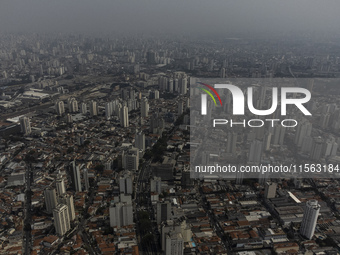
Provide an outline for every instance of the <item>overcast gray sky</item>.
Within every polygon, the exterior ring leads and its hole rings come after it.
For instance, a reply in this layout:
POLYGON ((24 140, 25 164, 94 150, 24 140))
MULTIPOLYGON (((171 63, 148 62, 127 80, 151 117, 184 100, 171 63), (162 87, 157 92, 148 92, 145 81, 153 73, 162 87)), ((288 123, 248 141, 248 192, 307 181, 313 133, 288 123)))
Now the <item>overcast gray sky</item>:
POLYGON ((334 0, 165 0, 50 0, 0 0, 0 31, 11 32, 49 32, 82 33, 109 33, 117 31, 131 33, 168 32, 172 33, 215 34, 246 33, 251 32, 276 31, 280 32, 302 30, 315 31, 340 32, 340 0, 334 0))

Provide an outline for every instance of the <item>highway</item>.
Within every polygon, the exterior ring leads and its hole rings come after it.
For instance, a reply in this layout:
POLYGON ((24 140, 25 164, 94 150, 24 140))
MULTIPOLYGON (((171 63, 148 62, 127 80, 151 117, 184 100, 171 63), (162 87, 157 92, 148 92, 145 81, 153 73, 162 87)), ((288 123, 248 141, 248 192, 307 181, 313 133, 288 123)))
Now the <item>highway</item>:
POLYGON ((152 158, 146 162, 144 162, 139 172, 136 183, 135 190, 135 200, 134 207, 136 223, 136 232, 141 254, 157 254, 157 246, 155 238, 147 247, 142 246, 141 242, 142 240, 141 232, 138 225, 139 221, 139 216, 138 212, 142 210, 147 211, 150 215, 154 212, 151 203, 151 199, 149 193, 150 187, 149 183, 149 179, 151 175, 151 169, 150 165, 152 161, 152 158), (147 203, 141 204, 146 201, 147 203))
MULTIPOLYGON (((155 220, 155 212, 151 202, 150 191, 150 178, 152 177, 152 173, 151 164, 153 160, 153 156, 152 158, 142 164, 138 174, 136 183, 135 188, 135 199, 134 208, 136 223, 136 232, 140 250, 141 254, 156 254, 154 255, 162 254, 161 249, 160 239, 159 235, 156 235, 156 231, 158 231, 158 226, 155 220), (142 210, 147 211, 150 216, 150 221, 152 222, 153 240, 147 247, 142 246, 141 243, 142 238, 141 233, 139 229, 138 223, 140 219, 138 218, 139 216, 138 212, 142 210)), ((174 134, 178 127, 174 126, 171 130, 168 135, 169 139, 174 134)))

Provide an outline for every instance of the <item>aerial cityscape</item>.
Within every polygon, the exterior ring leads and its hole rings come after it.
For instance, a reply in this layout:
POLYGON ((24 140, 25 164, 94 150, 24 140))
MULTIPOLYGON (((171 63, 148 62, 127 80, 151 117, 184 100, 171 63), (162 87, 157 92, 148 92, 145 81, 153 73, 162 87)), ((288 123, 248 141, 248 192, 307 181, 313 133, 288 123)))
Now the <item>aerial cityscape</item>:
MULTIPOLYGON (((120 31, 116 24, 111 34, 104 31, 70 32, 73 23, 63 33, 54 27, 47 31, 51 21, 46 21, 45 31, 19 31, 18 27, 29 27, 23 23, 13 26, 10 16, 6 14, 1 27, 0 34, 0 254, 50 255, 65 254, 127 254, 182 255, 205 254, 252 255, 287 254, 340 254, 340 79, 340 34, 336 31, 297 30, 249 32, 242 26, 233 26, 232 32, 216 34, 223 22, 210 31, 203 27, 204 33, 190 33, 185 30, 195 28, 190 25, 177 33, 158 30, 153 34, 148 30, 136 32, 128 26, 120 31), (240 107, 234 94, 222 89, 221 84, 234 84, 245 95, 240 107), (237 113, 243 105, 247 106, 242 115, 237 113), (265 116, 261 111, 274 109, 265 116), (311 98, 303 97, 304 90, 311 98), (304 103, 292 103, 294 99, 304 103)), ((141 15, 147 15, 146 8, 141 7, 141 15)), ((169 19, 164 17, 161 27, 169 19)), ((24 20, 25 14, 17 20, 24 20)))

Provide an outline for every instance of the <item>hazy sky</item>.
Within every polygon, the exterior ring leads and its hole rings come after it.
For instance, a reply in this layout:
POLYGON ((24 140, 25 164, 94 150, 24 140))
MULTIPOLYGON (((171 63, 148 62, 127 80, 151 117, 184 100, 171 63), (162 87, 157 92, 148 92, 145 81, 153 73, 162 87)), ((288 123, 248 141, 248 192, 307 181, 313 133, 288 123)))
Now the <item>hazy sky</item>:
POLYGON ((0 0, 0 32, 50 32, 83 33, 109 33, 117 31, 131 33, 167 32, 176 33, 211 34, 247 33, 251 32, 276 31, 283 32, 300 30, 336 32, 340 32, 340 0, 334 0, 165 0, 51 0, 0 0))

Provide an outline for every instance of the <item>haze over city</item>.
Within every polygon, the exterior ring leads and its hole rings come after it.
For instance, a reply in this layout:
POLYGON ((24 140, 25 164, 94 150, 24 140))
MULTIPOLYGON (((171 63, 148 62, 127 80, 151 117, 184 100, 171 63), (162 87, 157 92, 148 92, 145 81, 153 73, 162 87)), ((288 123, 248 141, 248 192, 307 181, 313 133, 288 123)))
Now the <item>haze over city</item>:
POLYGON ((339 33, 340 18, 338 14, 340 3, 336 0, 319 1, 315 0, 288 0, 284 1, 262 0, 251 1, 221 0, 206 1, 200 0, 175 0, 171 1, 143 0, 112 1, 108 0, 95 1, 83 0, 68 1, 64 0, 56 1, 33 0, 21 1, 10 1, 6 0, 0 2, 0 28, 1 32, 48 33, 57 33, 112 34, 116 33, 123 34, 135 33, 140 34, 164 34, 168 33, 182 35, 186 34, 198 36, 213 35, 254 35, 265 32, 269 33, 302 32, 300 31, 314 32, 339 33))
POLYGON ((2 0, 0 4, 0 255, 53 255, 209 255, 331 255, 340 254, 340 21, 340 1, 336 0, 228 0, 127 0, 123 1, 55 0, 2 0))

